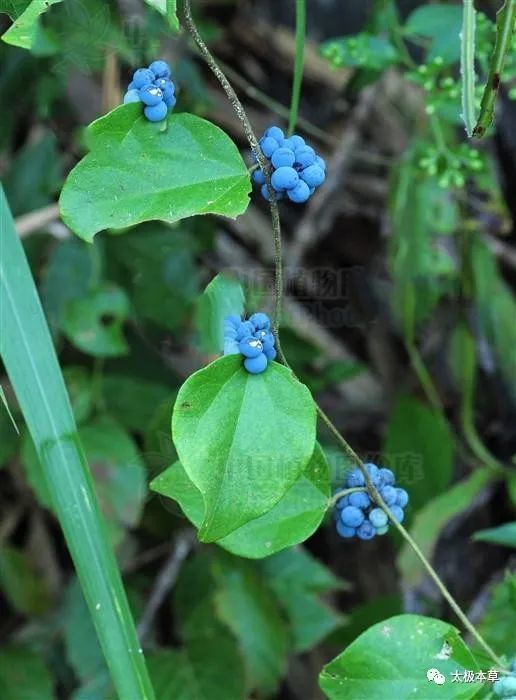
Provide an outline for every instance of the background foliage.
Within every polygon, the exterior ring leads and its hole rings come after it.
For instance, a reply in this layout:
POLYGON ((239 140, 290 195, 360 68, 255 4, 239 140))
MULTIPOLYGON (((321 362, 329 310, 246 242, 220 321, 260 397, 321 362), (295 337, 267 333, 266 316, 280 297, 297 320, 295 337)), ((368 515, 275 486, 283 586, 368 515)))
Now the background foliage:
MULTIPOLYGON (((338 488, 349 465, 324 432, 307 468, 299 470, 314 441, 312 413, 299 386, 297 434, 285 435, 285 493, 274 507, 274 539, 268 519, 275 493, 260 493, 250 507, 255 520, 248 522, 236 505, 231 522, 204 512, 201 496, 215 482, 180 438, 170 439, 170 412, 184 380, 216 357, 221 344, 215 319, 243 305, 241 282, 248 310, 272 309, 272 241, 266 205, 255 192, 245 215, 233 221, 216 215, 245 211, 250 184, 238 150, 250 164, 247 142, 223 95, 187 39, 167 24, 167 2, 22 2, 0 2, 0 104, 0 164, 2 183, 41 298, 67 386, 78 431, 125 584, 158 699, 322 698, 317 678, 322 666, 321 689, 330 697, 372 698, 386 653, 381 632, 386 621, 404 641, 413 626, 424 625, 409 671, 423 678, 431 648, 444 637, 454 645, 449 668, 489 668, 479 653, 473 658, 456 631, 457 622, 434 591, 417 557, 395 535, 360 544, 339 539, 324 508, 331 488, 338 488), (116 110, 133 68, 163 55, 172 63, 180 97, 167 136, 144 126, 129 109, 116 110), (106 168, 116 160, 129 184, 143 188, 138 210, 112 201, 106 168), (211 147, 209 171, 196 170, 192 126, 203 130, 202 152, 211 147), (146 199, 165 186, 169 194, 159 198, 161 221, 144 221, 146 199), (231 184, 234 193, 199 216, 208 191, 231 184), (102 134, 113 125, 138 145, 107 148, 102 134), (353 685, 340 695, 341 674, 353 672, 353 685), (92 184, 86 193, 73 185, 78 174, 92 184), (422 624, 420 614, 442 619, 422 624)), ((460 54, 461 4, 381 1, 365 3, 309 2, 305 73, 298 130, 329 159, 329 181, 305 209, 283 204, 287 295, 282 342, 293 368, 361 456, 392 467, 411 497, 406 526, 498 655, 514 656, 515 590, 516 318, 514 241, 516 145, 514 138, 516 51, 507 55, 496 125, 483 142, 467 142, 461 120, 460 54)), ((54 514, 58 511, 7 377, 2 370, 2 392, 20 434, 3 408, 0 414, 0 596, 0 685, 2 699, 104 700, 113 696, 108 670, 54 514)), ((294 53, 292 3, 280 2, 195 2, 196 20, 241 95, 257 133, 272 123, 286 123, 294 53)), ((212 423, 236 432, 226 413, 241 391, 258 417, 252 438, 268 447, 279 429, 260 396, 246 395, 245 387, 233 387, 212 423)), ((494 42, 494 2, 478 2, 475 100, 478 108, 494 42)), ((231 376, 232 358, 224 358, 189 379, 181 395, 206 372, 231 376)), ((483 697, 484 691, 474 684, 445 694, 436 686, 435 697, 483 697)), ((279 366, 269 377, 278 389, 288 372, 279 366)), ((396 698, 409 691, 400 683, 396 698)))

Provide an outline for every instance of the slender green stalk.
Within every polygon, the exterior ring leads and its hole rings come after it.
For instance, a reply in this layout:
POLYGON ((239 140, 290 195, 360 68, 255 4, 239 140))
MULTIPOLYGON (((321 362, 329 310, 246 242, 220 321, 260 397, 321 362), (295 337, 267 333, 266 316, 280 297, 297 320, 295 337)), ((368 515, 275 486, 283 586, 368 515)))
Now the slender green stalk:
MULTIPOLYGON (((316 409, 319 416, 338 443, 343 451, 360 470, 363 475, 367 489, 372 498, 379 506, 383 508, 391 521, 405 539, 413 548, 416 554, 464 626, 479 643, 490 657, 501 669, 505 668, 503 663, 472 624, 439 577, 414 540, 401 524, 396 520, 373 483, 361 459, 341 434, 320 406, 316 403, 316 409)), ((241 121, 247 134, 252 134, 248 138, 251 148, 255 151, 256 139, 246 114, 231 85, 204 43, 191 16, 190 5, 190 0, 183 0, 183 10, 182 23, 192 36, 203 54, 210 68, 221 84, 234 108, 237 116, 241 121)), ((277 204, 272 201, 272 192, 269 192, 272 217, 272 224, 275 247, 275 256, 276 294, 283 294, 283 271, 280 221, 277 204)), ((285 365, 290 368, 281 349, 278 330, 279 316, 276 315, 276 328, 278 355, 285 365)), ((276 309, 281 308, 281 300, 276 300, 276 309)), ((258 146, 259 155, 263 158, 261 151, 258 146)))
POLYGON ((64 534, 71 555, 118 695, 125 700, 153 700, 154 696, 115 559, 109 544, 106 530, 77 432, 67 393, 38 296, 22 246, 18 238, 4 192, 0 186, 0 313, 0 353, 42 465, 46 481, 52 496, 53 506, 64 534))
POLYGON ((461 38, 461 64, 462 86, 462 117, 464 121, 468 137, 472 136, 475 123, 475 40, 476 15, 473 0, 463 0, 463 20, 461 38))
POLYGON ((503 475, 506 471, 504 467, 490 452, 483 443, 476 430, 473 410, 475 391, 477 365, 475 343, 469 329, 464 328, 461 346, 462 374, 461 419, 463 433, 468 445, 474 455, 489 468, 498 473, 503 475))
POLYGON ((493 119, 494 108, 506 55, 509 51, 516 21, 516 0, 506 0, 498 12, 496 21, 497 27, 494 51, 491 59, 488 77, 481 101, 480 112, 475 126, 473 130, 473 136, 480 138, 484 136, 493 119))
POLYGON ((294 72, 290 108, 288 130, 288 135, 291 136, 294 132, 297 124, 304 66, 304 53, 306 30, 306 7, 305 0, 296 0, 296 20, 295 43, 296 48, 295 53, 294 72))

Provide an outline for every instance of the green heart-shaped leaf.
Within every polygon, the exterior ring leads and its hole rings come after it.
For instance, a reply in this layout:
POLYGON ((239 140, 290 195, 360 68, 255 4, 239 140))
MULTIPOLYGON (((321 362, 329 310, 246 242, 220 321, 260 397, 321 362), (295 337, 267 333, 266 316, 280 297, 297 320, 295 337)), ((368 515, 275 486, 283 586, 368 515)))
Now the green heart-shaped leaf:
POLYGON ((467 700, 477 694, 483 684, 476 682, 452 682, 454 672, 462 673, 466 670, 476 673, 479 669, 477 662, 461 638, 456 627, 436 619, 415 615, 401 615, 386 620, 371 627, 362 634, 337 657, 325 666, 320 676, 320 686, 330 700, 384 700, 391 697, 400 700, 424 699, 429 700, 467 700), (434 670, 431 679, 427 678, 427 671, 434 670), (432 679, 444 677, 442 684, 432 679))
POLYGON ((244 370, 241 356, 231 355, 219 359, 192 375, 180 389, 174 409, 172 423, 173 438, 181 462, 189 478, 202 494, 205 506, 204 520, 199 531, 199 539, 208 542, 219 540, 246 523, 271 510, 298 478, 311 458, 315 445, 316 412, 314 402, 307 388, 298 381, 286 367, 272 361, 263 374, 253 375, 244 370))
POLYGON ((211 213, 234 217, 244 212, 249 204, 250 180, 246 166, 236 146, 222 130, 205 120, 187 113, 170 115, 166 122, 151 123, 143 116, 140 102, 121 106, 91 124, 88 129, 87 139, 90 151, 69 174, 60 197, 61 214, 65 223, 81 238, 90 241, 98 231, 109 228, 120 229, 145 221, 156 219, 171 222, 197 214, 211 213))
MULTIPOLYGON (((265 514, 250 521, 217 542, 223 548, 238 556, 252 558, 262 558, 304 541, 315 531, 321 522, 327 509, 330 492, 329 473, 327 462, 320 446, 316 445, 313 455, 303 473, 275 506, 265 514)), ((180 462, 177 462, 151 482, 151 489, 177 501, 186 515, 196 527, 200 526, 204 518, 204 503, 200 492, 190 480, 180 462)))

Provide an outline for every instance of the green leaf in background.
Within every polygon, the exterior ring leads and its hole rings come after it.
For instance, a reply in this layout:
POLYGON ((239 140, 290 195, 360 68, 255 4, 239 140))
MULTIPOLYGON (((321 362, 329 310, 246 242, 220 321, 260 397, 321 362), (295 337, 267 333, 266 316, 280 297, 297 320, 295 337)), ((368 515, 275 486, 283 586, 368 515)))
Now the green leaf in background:
POLYGON ((452 672, 479 671, 476 660, 462 640, 457 629, 451 625, 436 619, 415 615, 400 615, 376 624, 361 635, 337 657, 325 666, 320 676, 320 686, 330 700, 384 700, 392 698, 407 700, 419 697, 428 700, 467 700, 475 696, 482 687, 482 683, 452 683, 452 672), (426 673, 431 668, 437 669, 445 678, 445 684, 439 685, 428 681, 426 673))
POLYGON ((12 421, 7 412, 7 404, 4 411, 4 407, 0 406, 0 468, 2 468, 16 453, 18 449, 20 440, 12 421))
POLYGON ((190 376, 180 389, 174 408, 172 423, 173 440, 181 462, 190 479, 201 492, 205 505, 205 518, 199 531, 199 538, 205 542, 219 540, 251 520, 269 511, 295 482, 309 461, 315 446, 315 405, 307 388, 296 380, 291 371, 274 361, 259 375, 251 375, 243 369, 241 356, 230 355, 221 358, 190 376))
POLYGON ((149 657, 149 670, 158 700, 230 700, 245 700, 245 686, 243 673, 239 673, 239 665, 235 655, 238 651, 233 640, 228 635, 217 638, 200 637, 189 642, 185 650, 160 649, 149 657))
POLYGON ((68 304, 73 301, 83 299, 98 286, 100 281, 102 262, 99 246, 86 245, 82 240, 71 238, 57 244, 50 252, 47 264, 43 271, 41 285, 41 293, 42 301, 49 324, 53 332, 58 331, 61 327, 68 304))
POLYGON ((170 26, 173 30, 178 31, 180 27, 177 15, 177 0, 145 0, 145 2, 156 10, 162 15, 167 17, 170 26))
POLYGON ((3 191, 0 186, 0 295, 2 299, 3 331, 0 337, 0 354, 43 467, 47 484, 52 493, 52 501, 83 589, 117 692, 123 697, 137 697, 143 700, 154 700, 154 694, 150 683, 116 562, 109 544, 105 527, 78 435, 62 376, 31 273, 3 191))
POLYGON ((146 471, 133 440, 120 426, 108 418, 102 417, 80 428, 79 434, 94 478, 101 507, 106 518, 109 530, 115 543, 121 539, 126 529, 135 526, 139 521, 146 495, 146 471))
MULTIPOLYGON (((449 488, 446 492, 431 500, 417 513, 409 532, 427 558, 431 559, 438 538, 445 525, 454 517, 460 514, 470 506, 479 493, 483 490, 493 477, 492 472, 488 469, 477 469, 471 475, 449 488)), ((413 587, 418 585, 423 579, 426 573, 420 561, 408 543, 404 543, 398 557, 398 566, 406 584, 413 587)))
POLYGON ((0 687, 2 700, 55 700, 52 678, 42 659, 28 648, 20 646, 5 646, 0 649, 0 687))
POLYGON ((56 136, 52 133, 48 133, 39 140, 29 144, 19 151, 11 164, 8 172, 3 180, 4 188, 14 216, 18 216, 40 208, 50 203, 53 196, 57 193, 61 183, 61 171, 59 163, 56 136))
POLYGON ((170 223, 193 215, 211 213, 234 217, 244 212, 249 204, 250 180, 246 166, 236 146, 222 130, 205 120, 191 114, 173 114, 168 117, 166 126, 149 122, 141 113, 141 104, 123 105, 92 123, 87 130, 90 152, 69 174, 60 197, 61 214, 64 222, 80 237, 90 242, 98 231, 109 228, 120 229, 148 220, 159 219, 170 223))
POLYGON ((28 616, 33 615, 41 615, 47 611, 51 602, 50 592, 45 579, 35 568, 28 553, 21 550, 5 546, 0 544, 0 588, 11 605, 19 612, 28 616))
POLYGON ((89 418, 93 409, 94 395, 93 380, 88 370, 84 367, 71 365, 63 369, 63 375, 70 399, 75 419, 77 423, 82 423, 89 418))
POLYGON ((506 523, 497 527, 478 531, 473 536, 473 540, 485 542, 516 548, 516 522, 506 523))
POLYGON ((229 556, 218 556, 214 566, 214 571, 217 588, 215 598, 218 614, 239 641, 246 665, 251 687, 260 689, 265 693, 273 693, 286 669, 288 642, 288 631, 276 599, 274 595, 257 573, 251 562, 236 559, 229 556))
MULTIPOLYGON (((305 540, 315 531, 320 524, 328 507, 330 492, 328 465, 320 447, 316 446, 314 453, 304 472, 276 505, 265 514, 248 522, 225 537, 215 543, 237 556, 252 558, 262 558, 305 540)), ((196 527, 200 527, 204 517, 204 505, 201 493, 190 480, 180 462, 176 463, 154 479, 150 485, 151 489, 178 502, 185 514, 196 527)))
POLYGON ((462 26, 462 8, 458 5, 440 5, 426 5, 416 8, 409 16, 404 26, 403 30, 406 37, 423 37, 431 40, 428 59, 432 60, 440 56, 447 65, 459 61, 460 55, 460 34, 462 26))
POLYGON ((491 344, 493 348, 499 370, 512 400, 516 405, 516 353, 507 350, 516 347, 516 301, 510 288, 500 275, 495 258, 482 240, 477 236, 474 240, 472 246, 472 265, 474 280, 474 290, 481 329, 491 344))
POLYGON ((488 604, 483 618, 478 627, 480 633, 491 647, 499 654, 505 655, 509 660, 516 655, 516 636, 514 632, 516 625, 516 575, 512 572, 507 572, 505 579, 492 587, 488 604))
POLYGON ((198 304, 197 323, 201 340, 201 349, 206 352, 220 353, 223 349, 224 343, 224 332, 223 321, 226 316, 233 315, 243 316, 245 303, 244 291, 238 280, 223 274, 218 274, 207 286, 199 300, 198 304))
POLYGON ((410 396, 400 396, 396 402, 391 413, 382 450, 385 461, 397 473, 397 479, 410 493, 410 507, 416 510, 427 502, 429 498, 441 493, 450 482, 453 466, 453 439, 448 424, 438 412, 410 396))
MULTIPOLYGON (((96 490, 112 541, 116 544, 120 542, 126 529, 135 526, 139 521, 146 494, 146 473, 145 468, 131 436, 113 420, 107 417, 100 417, 80 427, 79 434, 94 480, 96 490)), ((29 436, 25 434, 23 439, 22 458, 28 480, 41 504, 48 509, 53 510, 52 499, 41 464, 29 436)))
POLYGON ((440 297, 452 287, 457 276, 456 266, 443 249, 436 246, 439 237, 434 237, 434 233, 445 233, 456 215, 451 199, 437 195, 436 183, 432 178, 421 179, 417 163, 419 156, 415 146, 407 154, 392 181, 389 206, 392 223, 392 235, 389 242, 389 265, 394 286, 392 301, 397 316, 403 323, 406 337, 409 329, 413 334, 418 323, 429 318, 440 297))
POLYGON ((327 59, 334 68, 339 68, 344 66, 368 69, 376 71, 381 71, 399 60, 399 56, 396 49, 387 38, 370 34, 365 31, 351 36, 332 39, 324 42, 321 47, 321 55, 327 59))
POLYGON ((314 558, 302 547, 287 549, 263 561, 260 566, 269 587, 273 590, 286 613, 290 623, 295 651, 301 653, 315 646, 343 623, 343 618, 320 599, 319 594, 338 590, 344 587, 343 582, 336 578, 331 571, 314 558))
POLYGON ((126 275, 127 282, 124 286, 130 296, 132 306, 137 316, 151 321, 165 328, 175 330, 191 317, 191 307, 198 293, 198 275, 195 262, 195 255, 199 247, 198 240, 189 231, 158 222, 149 222, 140 225, 123 236, 112 236, 106 241, 107 253, 111 262, 115 259, 122 267, 126 275))
POLYGON ((67 305, 62 322, 62 329, 68 338, 77 348, 86 353, 99 357, 113 357, 127 354, 130 350, 123 333, 123 324, 129 314, 129 300, 124 290, 112 285, 106 285, 93 291, 88 295, 72 301, 67 305))
POLYGON ((174 611, 184 646, 178 658, 177 674, 170 668, 160 676, 152 674, 159 700, 163 698, 173 700, 179 697, 189 700, 193 697, 221 700, 244 698, 246 685, 244 663, 236 639, 217 617, 214 597, 216 583, 212 570, 212 557, 203 549, 182 566, 173 594, 174 611), (199 680, 199 685, 195 694, 190 688, 192 672, 199 680), (177 687, 183 674, 188 678, 183 696, 177 687), (164 689, 165 675, 170 677, 171 689, 164 689), (173 689, 178 695, 172 694, 173 689))
POLYGON ((100 647, 97 638, 93 624, 88 614, 85 600, 77 580, 73 579, 67 587, 62 603, 61 615, 64 629, 64 647, 67 660, 82 683, 88 683, 95 679, 106 671, 106 664, 100 647))
POLYGON ((170 388, 165 385, 135 377, 113 374, 107 374, 102 377, 102 395, 107 412, 126 428, 138 432, 142 432, 146 430, 156 411, 162 403, 167 402, 168 408, 167 423, 169 425, 174 396, 170 388))
POLYGON ((36 41, 39 28, 39 21, 40 15, 48 9, 52 5, 62 0, 32 0, 20 15, 13 18, 13 24, 2 36, 3 42, 26 49, 31 49, 36 41))

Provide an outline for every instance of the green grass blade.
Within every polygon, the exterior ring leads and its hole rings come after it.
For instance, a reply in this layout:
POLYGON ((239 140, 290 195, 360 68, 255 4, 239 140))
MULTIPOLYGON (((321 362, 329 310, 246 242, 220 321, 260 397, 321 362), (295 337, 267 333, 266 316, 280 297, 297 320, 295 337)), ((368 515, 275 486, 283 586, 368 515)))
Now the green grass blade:
POLYGON ((16 231, 4 192, 0 185, 0 353, 43 466, 55 509, 61 525, 119 697, 124 700, 153 700, 154 696, 115 559, 107 540, 105 528, 87 466, 83 454, 62 376, 29 267, 16 231))
POLYGON ((294 133, 298 119, 299 107, 304 65, 304 53, 306 30, 306 7, 305 0, 296 0, 296 29, 295 40, 296 46, 295 55, 294 74, 289 115, 288 136, 290 136, 294 133))
POLYGON ((473 135, 479 138, 484 136, 493 119, 495 103, 506 55, 510 51, 512 38, 516 22, 516 0, 506 0, 497 14, 496 26, 496 38, 494 50, 490 65, 488 78, 482 97, 479 116, 473 131, 473 135))
POLYGON ((475 123, 475 40, 476 12, 474 7, 473 0, 463 0, 463 21, 461 37, 461 64, 462 86, 462 117, 464 121, 468 137, 472 136, 475 123))

